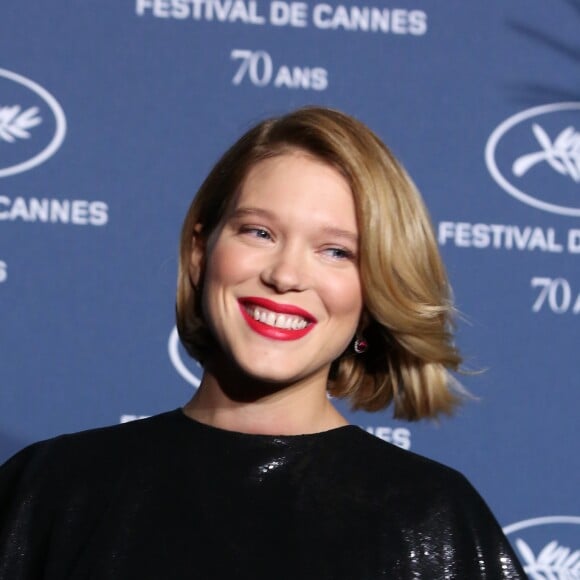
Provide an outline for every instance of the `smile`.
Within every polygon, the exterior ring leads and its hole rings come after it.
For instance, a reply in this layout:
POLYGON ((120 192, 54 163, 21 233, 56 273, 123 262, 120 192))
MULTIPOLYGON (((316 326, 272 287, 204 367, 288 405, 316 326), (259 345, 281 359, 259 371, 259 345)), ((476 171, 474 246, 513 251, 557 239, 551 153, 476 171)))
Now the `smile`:
POLYGON ((291 316, 283 314, 277 314, 273 312, 256 307, 252 310, 251 308, 247 309, 249 314, 257 321, 259 321, 266 325, 281 328, 297 330, 305 328, 308 323, 305 319, 295 316, 291 316))
POLYGON ((239 300, 240 308, 244 318, 252 330, 268 338, 279 340, 293 340, 303 337, 315 326, 316 318, 304 310, 292 305, 281 304, 262 298, 247 297, 239 300))

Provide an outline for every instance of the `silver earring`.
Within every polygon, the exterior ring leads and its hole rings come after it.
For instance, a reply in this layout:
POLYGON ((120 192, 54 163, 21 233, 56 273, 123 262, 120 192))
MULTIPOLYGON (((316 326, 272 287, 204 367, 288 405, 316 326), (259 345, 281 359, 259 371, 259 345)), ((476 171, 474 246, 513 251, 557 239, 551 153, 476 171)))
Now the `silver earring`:
POLYGON ((356 354, 361 354, 365 352, 367 350, 368 346, 368 342, 363 338, 356 338, 354 342, 354 347, 353 347, 356 354))

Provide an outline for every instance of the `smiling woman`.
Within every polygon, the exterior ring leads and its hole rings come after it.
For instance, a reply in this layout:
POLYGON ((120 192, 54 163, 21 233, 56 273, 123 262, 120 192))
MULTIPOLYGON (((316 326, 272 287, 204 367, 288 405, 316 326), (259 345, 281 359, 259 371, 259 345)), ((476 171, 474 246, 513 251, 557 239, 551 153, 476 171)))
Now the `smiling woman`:
POLYGON ((133 423, 61 437, 26 448, 0 470, 0 579, 126 578, 281 579, 522 579, 526 577, 489 509, 461 473, 388 444, 347 423, 327 394, 348 398, 355 407, 376 411, 392 403, 395 415, 412 420, 450 412, 460 399, 448 371, 457 370, 461 359, 452 342, 449 287, 424 205, 408 176, 383 143, 365 125, 338 111, 311 107, 260 123, 230 148, 211 171, 192 203, 182 229, 176 317, 182 343, 205 367, 200 387, 185 408, 133 423))
POLYGON ((361 317, 363 303, 357 256, 358 230, 354 202, 349 186, 337 169, 305 153, 294 151, 261 160, 249 170, 215 230, 207 235, 199 222, 184 250, 187 261, 187 281, 200 288, 199 317, 207 322, 212 345, 204 344, 205 373, 196 396, 185 410, 192 417, 230 430, 274 432, 290 434, 322 431, 346 423, 325 396, 331 364, 346 350, 356 331, 361 317), (231 393, 243 383, 244 399, 253 392, 264 394, 251 407, 237 402, 231 393), (290 407, 301 411, 289 413, 290 407))
MULTIPOLYGON (((275 120, 265 121, 247 133, 220 160, 203 183, 188 212, 182 232, 176 320, 182 341, 193 357, 205 362, 208 354, 216 353, 215 333, 208 330, 201 308, 203 301, 196 284, 203 269, 191 263, 192 250, 200 264, 213 262, 214 241, 224 238, 242 214, 250 225, 272 239, 269 258, 291 250, 304 283, 313 274, 311 258, 335 252, 351 259, 318 264, 318 282, 335 287, 322 293, 341 298, 343 284, 359 284, 365 306, 350 309, 356 320, 346 336, 336 336, 344 341, 343 349, 336 352, 319 386, 337 397, 349 397, 354 407, 376 412, 393 402, 395 416, 411 420, 451 413, 459 398, 447 369, 457 370, 461 360, 451 336, 453 307, 450 300, 449 286, 426 209, 411 179, 383 143, 361 123, 339 112, 308 108, 275 120), (362 357, 346 347, 355 334, 369 345, 362 357), (301 236, 312 245, 308 256, 298 256, 295 241, 301 236), (251 217, 243 207, 248 204, 255 206, 251 217), (268 229, 290 227, 289 234, 268 229)), ((322 324, 299 346, 313 350, 318 348, 313 341, 328 327, 322 324)), ((297 302, 312 300, 311 292, 289 293, 297 302)), ((280 294, 273 285, 263 290, 272 295, 280 294)))

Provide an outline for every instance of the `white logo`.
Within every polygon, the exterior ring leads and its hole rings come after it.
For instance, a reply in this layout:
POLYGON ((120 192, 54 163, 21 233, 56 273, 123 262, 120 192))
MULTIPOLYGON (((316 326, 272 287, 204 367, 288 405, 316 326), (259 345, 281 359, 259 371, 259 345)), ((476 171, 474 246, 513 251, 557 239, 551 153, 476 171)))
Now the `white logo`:
POLYGON ((577 119, 580 127, 580 102, 569 102, 544 105, 519 112, 501 123, 491 134, 485 147, 485 158, 487 167, 494 180, 509 194, 526 204, 551 213, 580 217, 580 134, 570 122, 572 118, 577 119), (540 175, 534 173, 533 169, 548 168, 549 172, 544 172, 540 175))
POLYGON ((26 171, 44 162, 54 154, 63 142, 66 132, 66 119, 60 104, 46 89, 28 78, 4 69, 0 69, 0 177, 5 177, 26 171))
POLYGON ((39 107, 31 107, 23 111, 20 105, 6 106, 0 107, 0 140, 12 143, 18 139, 29 138, 30 134, 29 130, 42 122, 42 120, 38 115, 39 107))
POLYGON ((170 335, 168 342, 168 351, 171 362, 177 371, 185 380, 196 388, 200 385, 202 370, 201 366, 184 352, 184 356, 179 352, 184 350, 180 342, 178 332, 176 327, 174 327, 170 335), (184 357, 189 361, 191 361, 189 369, 184 362, 184 357))
POLYGON ((576 182, 580 182, 580 133, 575 132, 574 127, 570 126, 565 129, 551 142, 550 137, 539 124, 533 124, 532 129, 535 136, 541 147, 540 151, 526 154, 516 160, 513 165, 513 172, 516 176, 520 177, 526 173, 530 168, 538 163, 545 161, 555 170, 563 175, 567 175, 576 182))
POLYGON ((531 580, 580 580, 580 549, 574 549, 579 545, 578 530, 572 525, 580 525, 580 516, 548 516, 525 520, 505 527, 503 531, 512 540, 525 571, 531 580))

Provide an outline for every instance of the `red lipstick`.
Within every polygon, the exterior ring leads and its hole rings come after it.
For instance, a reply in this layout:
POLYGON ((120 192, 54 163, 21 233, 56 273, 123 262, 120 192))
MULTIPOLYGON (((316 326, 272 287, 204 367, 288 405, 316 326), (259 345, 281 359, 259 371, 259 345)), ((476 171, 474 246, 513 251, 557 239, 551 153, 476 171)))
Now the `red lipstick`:
POLYGON ((313 315, 306 311, 296 306, 288 304, 281 304, 265 298, 257 297, 245 297, 238 300, 241 312, 246 322, 252 330, 265 337, 276 340, 296 340, 303 337, 311 331, 317 321, 313 315), (248 312, 246 308, 253 306, 261 307, 278 314, 284 314, 302 317, 306 320, 308 324, 305 328, 295 330, 291 329, 275 327, 254 319, 248 312))

